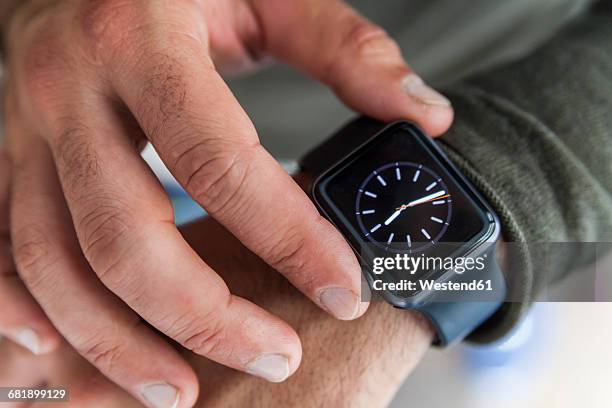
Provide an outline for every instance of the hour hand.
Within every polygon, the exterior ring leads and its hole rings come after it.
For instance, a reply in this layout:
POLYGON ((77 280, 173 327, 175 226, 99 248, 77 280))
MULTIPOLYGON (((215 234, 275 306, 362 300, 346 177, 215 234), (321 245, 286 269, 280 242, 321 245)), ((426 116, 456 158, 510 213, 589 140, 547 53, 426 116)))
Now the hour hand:
POLYGON ((385 219, 384 225, 388 225, 394 220, 398 217, 403 210, 403 208, 399 208, 401 209, 397 209, 386 221, 385 219))

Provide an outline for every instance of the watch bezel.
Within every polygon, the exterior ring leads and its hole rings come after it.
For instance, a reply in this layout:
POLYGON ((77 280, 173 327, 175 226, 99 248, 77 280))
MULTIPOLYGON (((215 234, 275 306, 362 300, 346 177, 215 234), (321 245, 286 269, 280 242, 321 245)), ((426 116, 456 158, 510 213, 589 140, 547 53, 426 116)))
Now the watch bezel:
MULTIPOLYGON (((492 208, 480 193, 447 156, 441 148, 416 125, 407 121, 398 121, 385 126, 366 141, 337 161, 328 169, 319 175, 311 185, 311 195, 315 204, 321 213, 340 231, 344 230, 338 224, 340 216, 334 214, 343 214, 340 209, 334 205, 325 190, 326 185, 337 174, 359 157, 363 151, 368 149, 382 137, 400 129, 407 131, 422 142, 426 149, 445 169, 454 181, 476 206, 478 210, 483 211, 480 215, 485 221, 483 228, 472 241, 458 251, 452 256, 477 257, 488 252, 498 239, 501 229, 499 220, 492 208)), ((405 297, 400 297, 389 291, 381 291, 386 301, 397 307, 404 308, 413 308, 426 301, 432 293, 425 291, 420 291, 411 296, 405 297)), ((439 276, 435 277, 436 282, 446 282, 453 274, 453 270, 435 271, 439 276)), ((366 264, 361 254, 360 248, 355 248, 352 238, 347 240, 349 244, 359 259, 362 265, 366 264)), ((374 279, 372 270, 366 270, 363 274, 371 287, 374 279)))

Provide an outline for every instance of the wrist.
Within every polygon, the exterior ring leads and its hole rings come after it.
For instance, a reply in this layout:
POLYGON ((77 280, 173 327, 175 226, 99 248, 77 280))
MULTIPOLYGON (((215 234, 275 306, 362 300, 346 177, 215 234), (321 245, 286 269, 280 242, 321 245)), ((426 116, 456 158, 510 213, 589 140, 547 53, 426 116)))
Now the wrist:
POLYGON ((234 294, 249 299, 289 323, 299 334, 303 347, 302 367, 281 387, 264 382, 229 369, 223 369, 192 354, 188 356, 198 372, 205 372, 204 387, 208 390, 203 403, 213 406, 220 405, 238 406, 248 404, 255 393, 261 400, 259 406, 276 405, 294 406, 309 400, 312 406, 338 405, 343 406, 386 406, 404 380, 420 360, 432 342, 434 335, 432 327, 418 312, 397 309, 378 299, 373 301, 364 316, 353 321, 339 321, 327 315, 295 289, 284 279, 238 243, 218 224, 209 218, 181 229, 185 238, 202 258, 222 276, 234 294))

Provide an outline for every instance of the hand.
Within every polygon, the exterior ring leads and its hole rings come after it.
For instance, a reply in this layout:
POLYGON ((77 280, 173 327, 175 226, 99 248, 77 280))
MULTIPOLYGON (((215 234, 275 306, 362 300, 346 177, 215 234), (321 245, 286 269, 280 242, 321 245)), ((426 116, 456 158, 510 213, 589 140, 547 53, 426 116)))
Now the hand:
POLYGON ((8 218, 9 208, 10 161, 7 155, 0 149, 0 311, 0 333, 26 348, 34 354, 43 354, 56 348, 60 342, 60 336, 38 305, 31 297, 23 283, 17 274, 12 258, 8 218))
MULTIPOLYGON (((77 354, 75 350, 62 340, 37 303, 33 300, 17 274, 12 260, 8 227, 8 201, 10 169, 8 156, 0 150, 0 311, 0 332, 8 337, 13 343, 0 338, 0 387, 40 387, 42 383, 48 388, 69 386, 70 401, 61 405, 65 407, 97 407, 120 406, 124 408, 141 406, 131 396, 103 376, 98 370, 77 354), (37 339, 33 333, 40 334, 37 339)), ((17 408, 24 407, 21 403, 2 403, 2 408, 17 408)), ((52 408, 56 403, 37 403, 36 406, 42 408, 52 408)))
MULTIPOLYGON (((211 0, 126 0, 78 1, 33 0, 22 3, 6 30, 8 73, 6 104, 6 131, 14 165, 11 210, 11 235, 18 273, 58 331, 84 356, 110 378, 145 403, 154 406, 151 384, 163 384, 180 399, 179 407, 189 406, 198 394, 196 378, 184 360, 141 320, 190 349, 217 362, 279 382, 297 370, 301 356, 300 341, 292 327, 245 299, 231 295, 223 280, 190 249, 174 226, 170 202, 138 154, 143 141, 150 141, 181 184, 209 213, 227 227, 239 240, 282 274, 320 306, 342 320, 360 316, 367 306, 359 302, 360 268, 348 245, 329 223, 322 219, 306 196, 258 142, 255 129, 219 75, 252 69, 260 57, 270 56, 293 65, 329 85, 350 107, 382 120, 413 119, 431 134, 440 134, 449 126, 453 116, 447 100, 425 85, 404 63, 396 45, 380 30, 339 1, 240 0, 223 2, 211 0)), ((50 334, 23 321, 37 344, 54 344, 50 334)))
MULTIPOLYGON (((182 228, 183 235, 197 253, 219 272, 234 293, 247 297, 281 317, 295 328, 302 341, 304 355, 300 369, 283 385, 271 384, 219 366, 191 353, 185 355, 199 374, 204 389, 200 401, 202 407, 269 407, 273 406, 292 407, 387 407, 400 386, 429 348, 434 336, 433 327, 417 312, 397 309, 382 301, 373 301, 364 317, 348 322, 338 321, 323 313, 242 245, 214 220, 207 218, 182 228), (245 268, 252 272, 246 278, 242 272, 245 268)), ((299 181, 306 181, 300 175, 299 181)))
POLYGON ((56 346, 54 351, 43 355, 35 355, 6 340, 0 339, 0 361, 2 361, 2 370, 0 370, 0 387, 57 388, 55 387, 67 388, 69 393, 69 401, 56 402, 18 403, 1 403, 2 408, 22 408, 26 406, 34 406, 38 408, 56 408, 60 406, 64 408, 105 408, 110 407, 133 408, 142 407, 142 404, 137 401, 125 391, 101 374, 97 369, 84 359, 71 347, 63 341, 56 346))
MULTIPOLYGON (((217 365, 188 351, 181 351, 183 355, 194 368, 205 391, 195 406, 202 407, 250 406, 257 407, 280 406, 307 406, 326 406, 332 402, 336 406, 356 406, 379 407, 387 406, 389 400, 428 348, 433 336, 431 328, 417 313, 396 309, 383 302, 375 302, 363 318, 352 322, 341 322, 325 315, 257 257, 245 248, 222 227, 208 218, 183 228, 182 233, 197 253, 218 271, 234 292, 254 300, 280 316, 297 329, 307 352, 302 363, 303 367, 290 380, 281 386, 269 383, 217 365), (244 269, 251 271, 246 277, 244 269)), ((46 383, 48 387, 67 387, 71 397, 67 407, 117 407, 126 408, 141 405, 103 376, 71 347, 63 342, 55 352, 40 356, 35 356, 6 341, 0 341, 0 359, 3 363, 0 373, 0 386, 33 386, 46 383)), ((52 404, 39 404, 45 408, 52 408, 52 404)))

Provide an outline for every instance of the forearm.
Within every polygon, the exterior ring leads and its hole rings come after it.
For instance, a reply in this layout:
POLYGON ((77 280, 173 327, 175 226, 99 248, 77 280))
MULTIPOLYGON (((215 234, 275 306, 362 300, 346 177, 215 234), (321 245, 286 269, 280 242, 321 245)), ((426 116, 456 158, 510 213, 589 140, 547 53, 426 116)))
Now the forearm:
POLYGON ((251 300, 290 323, 297 331, 302 341, 303 349, 302 365, 296 374, 281 385, 268 383, 189 355, 202 380, 202 404, 208 406, 299 406, 304 407, 343 406, 385 406, 431 343, 433 334, 428 324, 416 313, 395 309, 379 301, 374 302, 364 317, 352 322, 343 322, 329 317, 318 309, 275 272, 243 248, 224 230, 210 219, 185 228, 184 233, 190 243, 202 257, 221 273, 233 292, 251 300), (236 248, 233 254, 227 254, 227 247, 236 248), (205 237, 216 236, 214 242, 205 237))
POLYGON ((612 167, 609 162, 612 155, 612 35, 612 14, 600 14, 587 17, 526 58, 492 72, 483 74, 450 90, 457 118, 452 129, 443 139, 451 156, 477 184, 501 216, 506 239, 527 244, 518 247, 520 255, 512 258, 513 263, 509 269, 515 303, 485 330, 478 333, 477 339, 483 341, 493 340, 508 331, 536 298, 543 287, 591 259, 594 246, 562 246, 552 242, 599 242, 612 240, 612 167))

